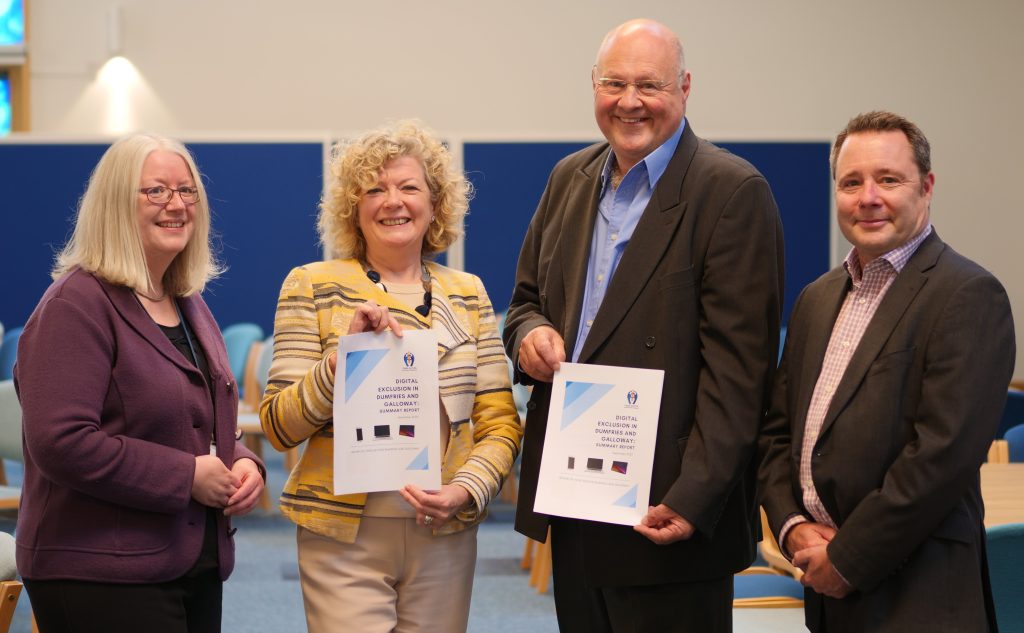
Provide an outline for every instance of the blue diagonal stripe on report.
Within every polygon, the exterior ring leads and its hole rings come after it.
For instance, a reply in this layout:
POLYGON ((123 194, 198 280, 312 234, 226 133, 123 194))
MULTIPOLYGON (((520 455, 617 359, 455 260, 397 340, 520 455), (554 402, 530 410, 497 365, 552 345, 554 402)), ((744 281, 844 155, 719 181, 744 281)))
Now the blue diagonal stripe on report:
POLYGON ((409 470, 429 470, 428 448, 423 448, 421 452, 410 462, 406 469, 409 470))
POLYGON ((637 504, 638 485, 634 485, 630 490, 612 504, 616 506, 631 507, 635 508, 637 504))
POLYGON ((609 384, 593 383, 574 381, 567 381, 561 428, 564 429, 573 422, 583 413, 597 402, 612 389, 613 385, 609 384))
POLYGON ((387 354, 387 349, 369 349, 347 352, 346 355, 345 382, 345 401, 347 402, 370 373, 387 354))

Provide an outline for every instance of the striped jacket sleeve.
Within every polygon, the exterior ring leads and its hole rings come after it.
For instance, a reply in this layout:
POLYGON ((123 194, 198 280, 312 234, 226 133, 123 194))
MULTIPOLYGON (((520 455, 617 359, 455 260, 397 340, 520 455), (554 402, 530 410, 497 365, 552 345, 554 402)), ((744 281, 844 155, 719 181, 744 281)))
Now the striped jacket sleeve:
POLYGON ((315 301, 313 278, 303 266, 292 270, 283 282, 275 318, 274 354, 265 395, 260 406, 260 420, 266 436, 276 450, 285 450, 298 445, 332 420, 334 376, 329 367, 325 354, 329 343, 321 332, 315 301))

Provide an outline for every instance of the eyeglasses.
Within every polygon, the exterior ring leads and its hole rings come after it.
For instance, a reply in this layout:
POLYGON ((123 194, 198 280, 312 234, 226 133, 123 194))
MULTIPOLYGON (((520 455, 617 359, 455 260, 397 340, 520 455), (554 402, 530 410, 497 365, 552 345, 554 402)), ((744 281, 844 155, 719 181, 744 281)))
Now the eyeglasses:
POLYGON ((601 77, 594 80, 597 92, 603 95, 610 96, 619 96, 624 94, 629 86, 633 86, 641 96, 648 97, 656 97, 667 91, 667 90, 674 82, 662 82, 654 80, 642 80, 634 82, 630 82, 620 79, 615 78, 601 77))
POLYGON ((140 193, 145 193, 149 201, 154 204, 168 204, 171 200, 174 193, 178 193, 183 203, 188 204, 193 204, 197 202, 199 198, 199 193, 197 187, 183 187, 176 189, 163 186, 154 186, 140 189, 140 193))

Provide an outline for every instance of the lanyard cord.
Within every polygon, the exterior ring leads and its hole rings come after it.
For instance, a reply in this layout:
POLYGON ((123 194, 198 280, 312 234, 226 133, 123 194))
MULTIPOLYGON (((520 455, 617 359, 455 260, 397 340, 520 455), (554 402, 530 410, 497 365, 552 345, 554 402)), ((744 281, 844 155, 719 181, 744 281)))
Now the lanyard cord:
MULTIPOLYGON (((186 338, 194 366, 202 373, 202 369, 199 364, 195 348, 188 324, 183 316, 176 299, 171 301, 174 306, 186 338)), ((211 427, 211 448, 216 447, 216 439, 214 429, 211 427)))
POLYGON ((172 300, 176 312, 185 335, 192 359, 193 363, 197 370, 202 371, 200 367, 192 338, 187 323, 183 316, 177 301, 176 300, 172 300))

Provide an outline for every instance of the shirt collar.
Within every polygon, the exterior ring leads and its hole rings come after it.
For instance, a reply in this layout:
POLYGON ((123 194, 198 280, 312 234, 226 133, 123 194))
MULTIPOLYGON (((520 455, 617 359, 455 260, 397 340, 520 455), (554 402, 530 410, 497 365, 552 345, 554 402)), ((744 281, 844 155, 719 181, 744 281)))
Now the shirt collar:
MULTIPOLYGON (((869 264, 869 266, 876 261, 881 260, 889 264, 896 274, 900 273, 919 246, 932 232, 932 226, 929 222, 924 229, 916 236, 904 244, 884 254, 869 264)), ((843 264, 848 274, 855 283, 859 283, 864 273, 861 267, 857 248, 853 247, 848 254, 843 264)))
MULTIPOLYGON (((676 150, 682 134, 686 126, 686 119, 684 118, 675 132, 660 146, 640 161, 633 169, 643 165, 647 172, 650 187, 652 191, 663 174, 676 150)), ((610 151, 604 165, 601 175, 601 194, 603 194, 610 181, 615 157, 614 151, 610 151)))

